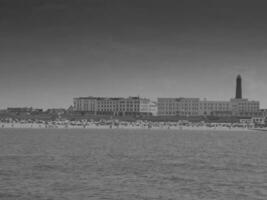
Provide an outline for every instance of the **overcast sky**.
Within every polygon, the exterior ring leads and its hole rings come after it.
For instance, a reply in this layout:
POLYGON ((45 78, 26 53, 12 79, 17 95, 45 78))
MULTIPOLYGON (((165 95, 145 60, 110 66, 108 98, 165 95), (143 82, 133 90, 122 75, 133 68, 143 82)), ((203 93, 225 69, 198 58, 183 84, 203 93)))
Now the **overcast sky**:
POLYGON ((236 75, 241 74, 243 79, 243 97, 260 101, 263 108, 267 106, 267 15, 265 1, 225 0, 177 0, 173 1, 163 0, 120 0, 0 0, 0 108, 5 108, 9 106, 29 106, 46 108, 55 107, 67 107, 72 104, 73 97, 80 96, 121 96, 125 97, 138 95, 151 98, 162 97, 196 97, 214 100, 228 100, 234 96, 236 75))

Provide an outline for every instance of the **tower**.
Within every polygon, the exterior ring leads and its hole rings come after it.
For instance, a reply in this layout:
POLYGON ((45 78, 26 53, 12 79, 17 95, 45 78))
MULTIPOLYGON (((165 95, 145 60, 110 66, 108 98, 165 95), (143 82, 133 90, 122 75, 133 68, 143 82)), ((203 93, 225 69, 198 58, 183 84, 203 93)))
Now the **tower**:
POLYGON ((236 79, 236 97, 234 98, 238 99, 242 99, 242 79, 240 75, 238 75, 236 79))

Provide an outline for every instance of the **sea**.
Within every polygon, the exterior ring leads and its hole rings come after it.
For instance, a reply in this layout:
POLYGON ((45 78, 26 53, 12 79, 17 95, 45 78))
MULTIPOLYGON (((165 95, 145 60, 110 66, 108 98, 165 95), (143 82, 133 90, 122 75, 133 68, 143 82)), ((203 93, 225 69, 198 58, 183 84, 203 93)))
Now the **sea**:
POLYGON ((135 130, 109 129, 103 130, 81 129, 0 129, 0 200, 7 200, 201 200, 267 200, 267 132, 240 131, 200 131, 178 130, 135 130))

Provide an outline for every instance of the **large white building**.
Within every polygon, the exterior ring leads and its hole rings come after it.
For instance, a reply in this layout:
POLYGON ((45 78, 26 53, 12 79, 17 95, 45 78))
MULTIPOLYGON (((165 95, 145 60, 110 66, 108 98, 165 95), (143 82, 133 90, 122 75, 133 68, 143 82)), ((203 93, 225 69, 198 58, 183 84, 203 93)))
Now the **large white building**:
POLYGON ((225 116, 227 117, 231 116, 246 117, 254 117, 260 115, 260 103, 257 101, 251 101, 247 99, 242 98, 242 79, 239 74, 236 79, 236 95, 234 99, 230 99, 230 101, 209 101, 205 99, 201 100, 198 98, 158 98, 158 115, 163 116, 217 116, 221 117, 225 116))
POLYGON ((158 98, 158 115, 161 116, 178 116, 176 115, 185 116, 197 116, 198 114, 199 99, 197 98, 158 98))
POLYGON ((231 106, 231 110, 234 116, 246 117, 251 116, 253 117, 261 115, 260 114, 260 105, 259 101, 250 101, 247 99, 231 99, 230 102, 231 106))
POLYGON ((83 111, 87 112, 96 113, 97 111, 97 99, 93 97, 77 97, 79 98, 74 98, 73 101, 74 105, 73 106, 73 110, 76 111, 83 111))
POLYGON ((119 116, 124 115, 122 116, 129 115, 154 115, 158 112, 155 109, 155 103, 150 100, 151 99, 137 97, 119 98, 94 97, 77 97, 79 98, 74 98, 74 111, 79 111, 86 112, 94 114, 103 115, 110 115, 119 116))
POLYGON ((161 116, 216 116, 220 117, 227 116, 234 116, 247 117, 258 116, 260 109, 260 105, 258 101, 250 101, 247 99, 232 99, 229 101, 209 101, 205 99, 201 100, 198 98, 158 98, 158 115, 161 116))
POLYGON ((209 116, 214 115, 212 116, 217 116, 221 115, 222 116, 231 114, 231 105, 230 101, 209 101, 205 99, 203 101, 199 101, 199 104, 198 115, 203 116, 209 116))

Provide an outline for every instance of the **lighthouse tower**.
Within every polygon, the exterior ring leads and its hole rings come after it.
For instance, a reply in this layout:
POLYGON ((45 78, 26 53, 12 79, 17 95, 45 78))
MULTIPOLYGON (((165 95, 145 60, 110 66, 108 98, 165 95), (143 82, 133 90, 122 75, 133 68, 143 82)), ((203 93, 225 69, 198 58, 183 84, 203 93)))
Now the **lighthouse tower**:
POLYGON ((242 79, 240 75, 238 75, 236 79, 236 95, 235 99, 242 99, 242 79))

